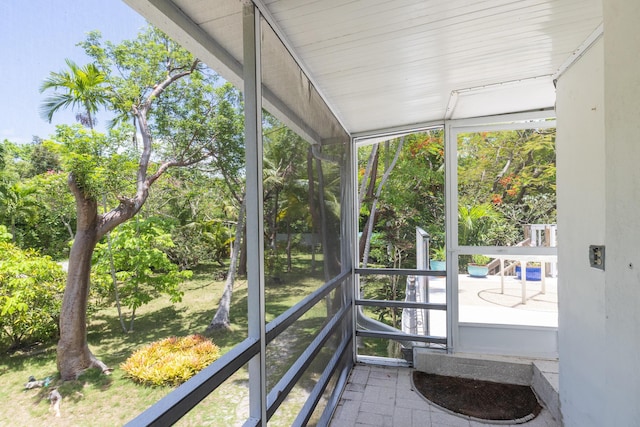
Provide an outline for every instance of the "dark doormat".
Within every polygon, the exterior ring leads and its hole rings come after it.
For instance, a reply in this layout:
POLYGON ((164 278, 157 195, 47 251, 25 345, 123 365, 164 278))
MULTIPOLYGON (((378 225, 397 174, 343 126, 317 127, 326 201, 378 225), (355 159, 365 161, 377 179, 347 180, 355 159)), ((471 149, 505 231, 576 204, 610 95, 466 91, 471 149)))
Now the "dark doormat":
POLYGON ((441 407, 456 413, 482 420, 493 421, 508 421, 512 423, 521 423, 529 421, 539 414, 542 409, 535 395, 529 386, 524 386, 438 375, 413 371, 413 382, 415 389, 430 401, 441 407))

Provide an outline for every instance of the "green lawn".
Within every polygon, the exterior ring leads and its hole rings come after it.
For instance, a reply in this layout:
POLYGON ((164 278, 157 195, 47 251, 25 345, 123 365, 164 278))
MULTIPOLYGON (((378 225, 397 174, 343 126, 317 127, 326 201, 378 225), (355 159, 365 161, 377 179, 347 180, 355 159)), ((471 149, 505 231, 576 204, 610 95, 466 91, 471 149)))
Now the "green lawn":
MULTIPOLYGON (((134 350, 147 343, 173 335, 182 336, 194 333, 203 333, 214 313, 225 282, 214 278, 217 272, 213 269, 196 271, 192 279, 183 285, 185 294, 181 303, 173 304, 166 298, 161 298, 138 309, 133 333, 124 334, 119 324, 115 306, 91 314, 88 329, 89 346, 96 356, 115 369, 111 376, 105 376, 90 370, 77 381, 60 384, 57 380, 55 357, 55 342, 40 346, 29 351, 0 356, 0 401, 5 402, 0 408, 0 425, 95 426, 112 426, 124 424, 172 390, 168 387, 155 388, 138 385, 126 378, 118 367, 134 350), (63 397, 60 418, 55 418, 46 399, 49 389, 23 390, 30 374, 39 379, 51 376, 63 397)), ((241 369, 178 424, 188 426, 221 425, 241 425, 248 415, 247 369, 241 369)), ((269 384, 274 385, 311 340, 326 319, 326 307, 322 301, 268 347, 269 384)), ((290 307, 322 284, 321 273, 309 275, 306 261, 299 259, 294 272, 267 279, 266 293, 268 321, 290 307)), ((224 353, 247 336, 247 289, 245 280, 236 280, 231 311, 232 331, 219 331, 211 337, 224 353)), ((330 353, 329 348, 308 371, 288 400, 274 416, 272 425, 288 426, 304 401, 323 363, 330 353)))

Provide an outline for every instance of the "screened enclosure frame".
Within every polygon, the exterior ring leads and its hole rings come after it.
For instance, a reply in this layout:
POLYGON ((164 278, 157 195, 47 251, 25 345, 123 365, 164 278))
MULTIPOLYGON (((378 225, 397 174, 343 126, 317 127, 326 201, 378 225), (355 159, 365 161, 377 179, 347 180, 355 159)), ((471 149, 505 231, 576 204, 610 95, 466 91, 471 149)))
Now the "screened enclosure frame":
MULTIPOLYGON (((549 247, 465 246, 458 243, 458 213, 457 138, 458 133, 486 131, 501 131, 534 128, 542 129, 555 128, 555 113, 552 109, 544 110, 463 119, 449 120, 362 134, 354 138, 354 147, 358 148, 412 133, 442 127, 444 131, 445 145, 445 231, 447 252, 445 272, 425 270, 355 268, 356 303, 354 328, 357 336, 394 340, 412 346, 419 342, 443 345, 442 349, 452 353, 459 351, 463 342, 459 319, 459 298, 458 255, 497 254, 508 256, 519 256, 528 255, 545 257, 557 255, 557 248, 549 247), (446 277, 446 304, 424 303, 414 303, 402 301, 370 300, 361 298, 357 295, 359 279, 363 275, 385 275, 446 277), (428 310, 442 310, 446 312, 446 340, 437 337, 425 336, 412 336, 390 327, 386 328, 374 320, 366 318, 361 309, 366 306, 375 307, 417 308, 428 310), (358 322, 368 325, 360 328, 358 322)), ((403 364, 403 360, 382 359, 359 355, 355 347, 356 360, 364 362, 371 361, 376 363, 403 364)), ((357 186, 351 190, 355 201, 358 197, 357 186)), ((513 325, 514 330, 525 330, 526 327, 513 325)), ((438 351, 438 346, 425 349, 429 351, 438 351)), ((357 171, 356 156, 354 155, 354 171, 357 171)), ((357 225, 358 212, 354 212, 354 220, 357 225)), ((355 249, 354 260, 359 259, 359 255, 355 249)), ((357 229, 353 239, 357 241, 357 229)), ((417 346, 421 350, 425 348, 417 346)))
MULTIPOLYGON (((332 356, 325 364, 309 395, 292 424, 298 426, 306 425, 316 410, 320 410, 315 419, 318 425, 328 425, 353 364, 353 332, 351 319, 353 311, 352 244, 351 240, 353 200, 349 190, 352 186, 351 157, 351 140, 319 96, 311 96, 313 100, 301 114, 294 114, 295 99, 283 99, 278 96, 295 96, 297 89, 289 91, 285 88, 263 83, 264 41, 278 42, 277 36, 265 36, 265 31, 272 31, 256 6, 250 2, 242 2, 243 64, 242 69, 244 88, 246 174, 248 319, 248 338, 135 418, 127 426, 170 425, 176 422, 236 372, 248 364, 249 412, 243 426, 265 426, 331 337, 335 337, 332 356), (340 196, 341 200, 340 223, 340 272, 286 311, 267 323, 265 309, 264 232, 262 108, 269 108, 279 119, 312 144, 314 154, 320 157, 322 144, 344 144, 344 154, 339 170, 341 174, 340 196), (333 292, 340 303, 339 309, 329 315, 311 342, 271 389, 267 391, 267 369, 266 346, 317 304, 325 300, 333 292), (328 124, 327 129, 338 137, 326 137, 321 126, 328 124), (317 407, 324 395, 324 407, 317 407)), ((293 67, 296 59, 286 55, 286 46, 269 46, 270 52, 285 51, 285 56, 276 58, 278 65, 293 67)), ((298 67, 292 71, 305 80, 304 72, 298 67)))
MULTIPOLYGON (((447 333, 451 340, 450 344, 453 351, 460 351, 464 346, 459 318, 459 289, 458 264, 460 255, 475 255, 492 254, 508 256, 557 256, 557 247, 478 246, 466 246, 460 244, 458 230, 458 134, 463 133, 517 130, 534 128, 545 129, 556 127, 555 114, 554 110, 544 110, 465 119, 449 120, 445 122, 445 199, 447 222, 446 245, 446 268, 448 272, 447 297, 447 304, 449 308, 447 312, 447 333)), ((526 330, 525 326, 514 326, 514 330, 526 330)))
MULTIPOLYGON (((422 268, 410 269, 376 268, 367 267, 363 268, 358 265, 354 270, 354 292, 355 296, 354 323, 354 329, 356 337, 390 340, 400 343, 409 354, 404 354, 403 358, 386 357, 361 355, 354 339, 354 350, 355 360, 359 362, 401 366, 411 366, 413 347, 428 347, 434 351, 446 351, 451 348, 451 341, 449 336, 435 336, 428 333, 427 327, 424 334, 414 334, 398 329, 372 318, 364 313, 363 308, 368 307, 424 310, 425 314, 432 311, 448 312, 448 304, 429 302, 398 301, 364 298, 359 294, 361 278, 375 275, 387 277, 398 276, 405 278, 411 277, 426 280, 430 277, 447 277, 447 271, 436 271, 422 268)), ((352 163, 354 185, 351 189, 352 196, 354 201, 359 200, 357 178, 357 152, 360 148, 419 132, 427 132, 433 130, 444 130, 444 121, 433 121, 419 124, 356 134, 353 138, 354 153, 352 163)), ((354 231, 352 236, 354 248, 353 257, 355 263, 359 264, 360 256, 357 245, 359 229, 358 224, 359 210, 356 206, 352 213, 354 225, 354 231)))
MULTIPOLYGON (((293 423, 297 426, 306 425, 317 410, 319 402, 324 398, 324 405, 314 420, 319 425, 328 425, 355 361, 359 360, 356 341, 356 336, 436 344, 443 351, 455 352, 459 345, 457 282, 457 256, 462 253, 482 253, 484 247, 462 247, 457 244, 457 182, 455 172, 455 136, 457 132, 480 128, 487 130, 486 123, 492 123, 491 129, 508 129, 527 120, 542 120, 554 114, 550 111, 461 120, 430 122, 353 136, 348 134, 289 50, 269 24, 271 17, 262 15, 260 7, 251 2, 241 2, 242 14, 243 56, 242 64, 234 61, 231 55, 220 54, 244 87, 246 163, 248 318, 248 337, 218 360, 159 401, 128 424, 132 426, 168 425, 177 421, 238 370, 248 365, 249 375, 249 410, 244 426, 265 426, 331 337, 339 337, 330 358, 293 423), (313 154, 318 160, 323 157, 322 148, 343 144, 344 150, 340 165, 340 272, 326 279, 323 285, 270 322, 266 323, 264 229, 262 108, 275 115, 283 123, 311 144, 313 154), (357 212, 356 147, 375 140, 381 141, 393 136, 437 127, 444 127, 445 150, 445 232, 447 247, 447 272, 435 272, 428 270, 356 269, 357 212), (308 346, 270 390, 267 385, 267 345, 332 292, 341 303, 339 309, 330 314, 308 346), (369 300, 354 296, 360 276, 369 274, 422 275, 446 276, 446 304, 369 300), (362 306, 374 306, 442 310, 446 311, 446 337, 414 336, 398 331, 363 328, 358 324, 362 306), (262 69, 265 63, 277 71, 289 72, 292 78, 275 79, 262 69), (266 59, 262 57, 265 51, 278 56, 266 59)), ((518 253, 518 248, 499 248, 506 254, 518 253)), ((548 248, 537 248, 540 255, 555 252, 548 248)), ((376 360, 377 363, 393 364, 393 360, 376 360)))

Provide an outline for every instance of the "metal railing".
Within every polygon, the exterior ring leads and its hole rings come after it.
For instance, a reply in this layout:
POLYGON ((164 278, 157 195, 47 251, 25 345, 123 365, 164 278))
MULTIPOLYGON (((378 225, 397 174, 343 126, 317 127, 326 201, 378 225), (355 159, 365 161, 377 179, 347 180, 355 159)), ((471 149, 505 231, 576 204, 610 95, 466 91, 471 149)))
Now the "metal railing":
MULTIPOLYGON (((302 353, 269 393, 267 397, 267 420, 274 414, 328 340, 339 332, 348 324, 345 320, 353 311, 348 286, 351 282, 349 272, 344 272, 327 283, 266 325, 265 342, 269 343, 334 290, 343 290, 342 307, 329 318, 310 344, 302 353)), ((128 423, 129 427, 146 426, 167 426, 175 423, 236 372, 248 363, 260 350, 260 341, 250 338, 243 341, 199 373, 167 395, 128 423)), ((308 422, 333 376, 342 365, 344 371, 336 383, 336 390, 340 391, 346 382, 347 372, 351 367, 353 331, 343 333, 334 353, 316 383, 310 395, 292 425, 303 426, 308 422)), ((337 398, 333 398, 326 407, 321 418, 327 423, 337 402, 337 398)), ((247 419, 245 425, 261 425, 261 420, 247 419)))
MULTIPOLYGON (((376 338, 392 340, 399 342, 404 346, 412 346, 419 342, 440 345, 446 348, 447 342, 447 338, 438 336, 411 334, 365 316, 359 308, 358 313, 358 326, 356 329, 356 335, 361 337, 376 338), (364 324, 366 328, 360 327, 364 324)), ((359 307, 371 307, 392 308, 413 309, 434 310, 447 311, 447 303, 416 302, 414 301, 398 301, 355 298, 353 303, 359 307)), ((406 269, 366 268, 356 268, 355 273, 361 276, 373 275, 394 276, 419 276, 446 277, 446 271, 406 269)))

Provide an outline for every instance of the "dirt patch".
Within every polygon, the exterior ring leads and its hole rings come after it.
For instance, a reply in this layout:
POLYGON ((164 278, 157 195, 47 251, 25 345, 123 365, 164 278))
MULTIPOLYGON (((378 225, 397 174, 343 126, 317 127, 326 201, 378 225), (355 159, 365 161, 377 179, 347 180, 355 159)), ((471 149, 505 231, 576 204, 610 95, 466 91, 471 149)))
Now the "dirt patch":
POLYGON ((529 386, 524 386, 438 375, 414 371, 413 376, 413 381, 415 389, 432 402, 453 412, 483 420, 497 421, 526 422, 538 415, 542 409, 535 395, 529 386))

